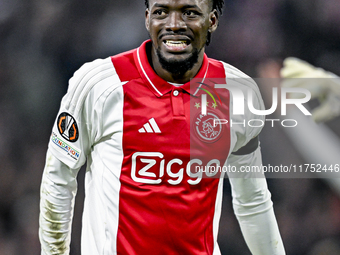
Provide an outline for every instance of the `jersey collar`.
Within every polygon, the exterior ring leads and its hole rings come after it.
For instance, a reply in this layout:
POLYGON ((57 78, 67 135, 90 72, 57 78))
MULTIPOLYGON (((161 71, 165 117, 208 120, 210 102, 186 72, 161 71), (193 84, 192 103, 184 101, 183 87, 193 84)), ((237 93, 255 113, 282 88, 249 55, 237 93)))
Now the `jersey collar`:
MULTIPOLYGON (((151 43, 151 39, 143 42, 141 46, 134 51, 134 60, 141 77, 144 81, 150 88, 157 97, 160 97, 169 92, 173 90, 175 86, 167 82, 157 75, 151 66, 148 60, 146 50, 146 46, 151 43)), ((201 78, 203 83, 206 76, 208 72, 209 62, 208 57, 204 53, 203 63, 198 73, 194 78, 201 78)), ((197 92, 197 88, 190 88, 190 82, 188 82, 177 88, 181 88, 191 94, 195 95, 197 92)))

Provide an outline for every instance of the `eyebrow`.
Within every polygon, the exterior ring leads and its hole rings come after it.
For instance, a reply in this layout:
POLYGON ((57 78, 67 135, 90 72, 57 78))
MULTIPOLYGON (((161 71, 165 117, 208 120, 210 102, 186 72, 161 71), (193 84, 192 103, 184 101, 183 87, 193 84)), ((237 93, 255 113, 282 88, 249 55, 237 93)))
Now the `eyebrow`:
MULTIPOLYGON (((180 9, 188 9, 192 8, 201 9, 196 5, 185 5, 180 9)), ((155 3, 152 7, 168 8, 170 7, 167 5, 155 3)))

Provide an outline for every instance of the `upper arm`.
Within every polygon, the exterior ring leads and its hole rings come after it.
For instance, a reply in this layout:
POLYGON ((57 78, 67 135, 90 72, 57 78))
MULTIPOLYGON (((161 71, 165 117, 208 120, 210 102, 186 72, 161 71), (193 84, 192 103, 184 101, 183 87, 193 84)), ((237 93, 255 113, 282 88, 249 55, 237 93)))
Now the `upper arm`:
POLYGON ((80 167, 84 164, 94 142, 100 130, 101 124, 101 103, 100 99, 104 92, 109 87, 118 82, 119 80, 110 58, 93 61, 92 63, 87 63, 80 68, 69 81, 69 87, 66 95, 63 97, 59 111, 53 127, 49 145, 49 149, 54 156, 71 168, 75 168, 80 167))

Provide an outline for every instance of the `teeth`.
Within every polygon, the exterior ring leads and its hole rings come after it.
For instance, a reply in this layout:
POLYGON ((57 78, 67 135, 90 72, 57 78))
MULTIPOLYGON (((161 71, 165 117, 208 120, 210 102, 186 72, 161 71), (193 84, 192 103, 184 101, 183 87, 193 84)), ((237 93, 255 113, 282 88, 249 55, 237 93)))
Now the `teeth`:
POLYGON ((166 41, 165 43, 169 46, 185 46, 186 44, 186 42, 184 41, 174 41, 166 40, 166 41))

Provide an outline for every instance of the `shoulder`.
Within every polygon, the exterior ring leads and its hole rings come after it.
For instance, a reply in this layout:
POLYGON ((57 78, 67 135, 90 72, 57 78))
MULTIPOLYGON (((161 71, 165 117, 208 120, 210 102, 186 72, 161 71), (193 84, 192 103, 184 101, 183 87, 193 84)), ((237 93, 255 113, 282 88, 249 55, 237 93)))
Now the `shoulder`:
POLYGON ((264 116, 254 114, 250 109, 250 105, 254 108, 258 110, 264 110, 264 105, 263 100, 259 89, 255 81, 249 76, 235 67, 229 64, 225 63, 221 61, 223 65, 225 73, 227 87, 231 94, 230 101, 231 123, 239 123, 232 125, 232 129, 236 136, 235 143, 234 151, 236 151, 248 143, 248 142, 259 134, 263 126, 258 127, 254 125, 250 125, 249 122, 264 123, 264 116), (239 109, 243 108, 242 113, 234 113, 234 110, 239 109), (241 123, 244 123, 244 125, 237 125, 241 123))
POLYGON ((250 89, 258 94, 257 96, 260 96, 259 89, 256 83, 252 78, 242 71, 235 67, 230 64, 220 61, 223 65, 225 71, 226 79, 229 80, 236 82, 236 84, 240 86, 241 89, 250 89))
POLYGON ((91 62, 86 63, 77 70, 69 81, 69 85, 67 93, 63 99, 62 103, 64 108, 71 114, 77 116, 79 113, 83 105, 85 100, 90 97, 93 103, 108 90, 111 91, 117 88, 123 84, 120 79, 114 66, 112 62, 112 58, 110 57, 103 59, 97 59, 91 62))
POLYGON ((264 106, 262 96, 260 92, 259 88, 256 82, 249 76, 237 68, 229 64, 222 61, 220 61, 223 65, 225 73, 227 85, 234 87, 238 89, 242 90, 245 102, 246 100, 247 102, 250 94, 251 96, 256 107, 263 109, 264 106))

